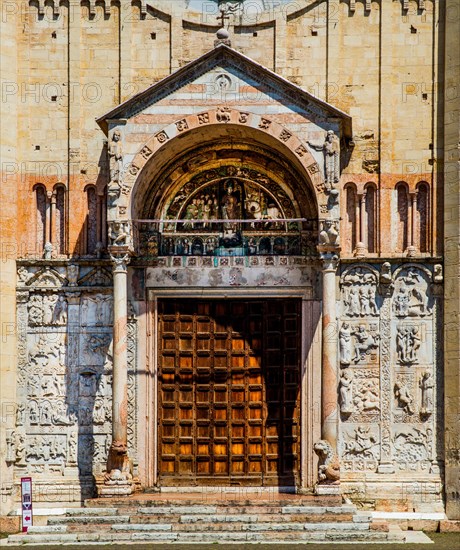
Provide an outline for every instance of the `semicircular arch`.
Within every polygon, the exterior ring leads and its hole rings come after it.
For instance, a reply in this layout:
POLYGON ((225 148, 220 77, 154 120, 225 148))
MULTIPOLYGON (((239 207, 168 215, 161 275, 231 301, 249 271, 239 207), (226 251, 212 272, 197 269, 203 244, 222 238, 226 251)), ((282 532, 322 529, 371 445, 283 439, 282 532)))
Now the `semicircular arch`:
MULTIPOLYGON (((174 171, 170 168, 176 164, 178 157, 191 153, 201 146, 226 143, 234 148, 238 143, 248 147, 258 147, 265 150, 267 157, 276 160, 297 180, 295 184, 297 189, 303 189, 305 195, 309 195, 314 204, 314 209, 318 216, 325 218, 332 217, 332 211, 325 188, 322 170, 304 142, 292 132, 275 121, 253 113, 243 112, 225 107, 187 116, 180 120, 168 125, 144 142, 127 167, 123 176, 123 185, 125 189, 125 197, 121 217, 119 211, 114 217, 136 218, 143 209, 143 205, 151 187, 159 189, 159 180, 162 180, 162 193, 168 192, 168 185, 163 175, 166 171, 174 178, 174 171)), ((169 181, 169 186, 174 182, 169 181)), ((296 194, 296 189, 291 190, 296 194)))

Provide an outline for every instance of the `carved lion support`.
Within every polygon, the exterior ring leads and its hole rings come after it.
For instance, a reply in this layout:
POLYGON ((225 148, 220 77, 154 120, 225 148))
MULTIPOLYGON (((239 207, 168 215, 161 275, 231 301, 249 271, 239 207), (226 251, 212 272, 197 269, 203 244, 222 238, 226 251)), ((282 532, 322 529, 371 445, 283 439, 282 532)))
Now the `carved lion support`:
POLYGON ((336 451, 337 445, 338 412, 337 395, 338 378, 337 369, 338 357, 337 346, 336 291, 336 271, 339 259, 336 253, 330 252, 322 252, 323 268, 323 281, 322 342, 322 401, 321 412, 322 426, 321 430, 322 440, 315 444, 315 451, 325 462, 320 462, 318 483, 322 483, 338 485, 340 476, 339 471, 339 464, 336 451), (333 467, 334 473, 330 470, 332 457, 335 457, 333 467))

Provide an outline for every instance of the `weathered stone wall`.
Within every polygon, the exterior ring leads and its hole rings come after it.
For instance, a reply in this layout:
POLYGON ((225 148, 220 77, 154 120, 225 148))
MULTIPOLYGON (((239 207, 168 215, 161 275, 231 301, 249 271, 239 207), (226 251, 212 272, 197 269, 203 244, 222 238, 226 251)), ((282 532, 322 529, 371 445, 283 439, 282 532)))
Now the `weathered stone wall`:
MULTIPOLYGON (((364 239, 363 261, 391 260, 393 273, 405 265, 399 260, 408 254, 408 234, 408 221, 411 206, 415 215, 415 249, 410 252, 421 272, 430 271, 428 315, 399 319, 394 304, 395 295, 378 294, 379 330, 396 351, 399 326, 419 324, 434 346, 424 340, 424 352, 432 355, 419 367, 401 361, 396 352, 383 363, 388 375, 373 376, 376 386, 386 384, 388 402, 379 404, 379 415, 390 414, 389 436, 409 441, 440 430, 440 406, 430 414, 422 413, 422 375, 440 369, 440 349, 435 347, 442 310, 434 269, 442 255, 443 177, 447 184, 444 193, 446 302, 445 306, 447 510, 451 517, 459 517, 458 431, 459 323, 459 225, 458 212, 459 184, 458 144, 459 136, 458 52, 459 16, 456 2, 383 1, 369 2, 299 0, 255 17, 232 17, 228 22, 233 47, 352 116, 355 149, 343 160, 342 186, 350 185, 350 202, 342 200, 343 257, 351 260, 357 250, 360 200, 366 190, 364 216, 374 224, 374 231, 364 239), (395 392, 397 377, 413 396, 413 414, 395 392), (425 181, 429 202, 411 202, 425 181), (427 226, 424 251, 419 250, 421 221, 427 226), (417 423, 396 420, 396 416, 417 419, 417 423), (400 181, 406 186, 400 196, 395 188, 400 181), (372 251, 368 246, 370 238, 376 243, 372 251)), ((34 397, 24 381, 18 385, 18 408, 11 415, 9 405, 16 402, 17 367, 33 377, 34 335, 42 330, 62 339, 71 353, 72 327, 62 323, 30 324, 30 297, 66 296, 68 324, 73 310, 79 334, 87 330, 81 322, 94 297, 110 295, 108 290, 86 289, 85 284, 67 289, 68 273, 63 253, 81 255, 87 252, 88 199, 85 190, 92 185, 100 198, 108 180, 105 142, 106 138, 94 119, 213 47, 217 27, 216 14, 185 12, 177 1, 159 0, 153 7, 144 2, 121 1, 120 7, 105 2, 70 0, 68 6, 52 2, 22 0, 2 5, 2 119, 4 126, 1 155, 1 320, 0 390, 2 417, 0 427, 2 501, 0 513, 10 511, 14 456, 23 445, 24 458, 35 445, 34 467, 38 475, 80 480, 68 455, 75 424, 69 424, 71 415, 57 423, 24 425, 20 407, 36 398, 59 404, 61 395, 46 395, 48 371, 34 397), (19 283, 17 305, 20 325, 16 344, 16 258, 43 256, 37 220, 36 184, 42 184, 50 196, 61 182, 66 186, 65 203, 64 246, 51 254, 64 260, 57 270, 64 279, 51 290, 19 283), (54 459, 42 445, 42 430, 56 431, 54 459)), ((440 457, 433 437, 430 444, 412 443, 425 448, 427 469, 416 473, 440 479, 435 463, 440 457)), ((56 375, 82 377, 87 359, 56 361, 56 375)), ((350 445, 356 438, 352 419, 343 418, 343 451, 354 456, 347 464, 357 462, 350 445)), ((372 449, 362 464, 373 462, 362 485, 373 488, 381 460, 372 449)), ((345 304, 340 322, 358 326, 363 318, 369 330, 375 315, 347 315, 345 304)), ((108 421, 97 425, 96 445, 105 449, 108 421)), ((165 121, 156 120, 157 127, 176 120, 174 107, 164 100, 165 121)), ((367 438, 383 443, 371 418, 367 438)), ((350 369, 375 374, 372 363, 360 369, 361 357, 350 369)), ((24 263, 31 279, 45 266, 24 263)), ((101 335, 110 334, 110 323, 96 324, 101 335)), ((349 473, 357 488, 359 465, 349 473)), ((438 500, 440 488, 427 491, 438 500)), ((86 377, 103 376, 96 361, 96 373, 86 377)))
POLYGON ((460 519, 460 353, 459 349, 460 333, 460 222, 459 214, 460 188, 460 49, 458 38, 460 31, 460 9, 457 2, 446 1, 446 23, 445 58, 446 70, 444 96, 445 122, 445 189, 444 193, 445 209, 444 235, 445 239, 445 294, 444 335, 445 357, 445 420, 446 424, 445 437, 446 469, 446 511, 450 519, 460 519))
POLYGON ((17 49, 16 38, 20 19, 14 5, 2 6, 2 16, 0 20, 0 33, 2 37, 2 72, 1 76, 2 96, 1 114, 2 124, 0 179, 0 340, 0 460, 0 515, 11 506, 11 494, 13 474, 11 465, 6 465, 5 442, 7 430, 14 428, 14 418, 16 387, 16 312, 15 296, 16 276, 16 258, 22 253, 18 248, 17 232, 18 204, 16 199, 19 180, 17 172, 18 146, 17 122, 19 102, 19 98, 16 93, 8 97, 8 106, 6 110, 4 101, 8 90, 12 92, 18 77, 17 49), (4 128, 10 129, 7 133, 4 128), (3 12, 7 7, 7 13, 3 12))

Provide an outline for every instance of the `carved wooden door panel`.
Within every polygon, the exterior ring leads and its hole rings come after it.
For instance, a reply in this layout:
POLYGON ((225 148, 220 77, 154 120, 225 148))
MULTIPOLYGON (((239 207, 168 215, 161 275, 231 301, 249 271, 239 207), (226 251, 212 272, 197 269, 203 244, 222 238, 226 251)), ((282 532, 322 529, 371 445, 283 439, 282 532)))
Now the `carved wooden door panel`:
POLYGON ((300 448, 300 421, 299 406, 300 384, 300 301, 292 299, 248 300, 165 300, 159 301, 159 475, 161 485, 231 485, 293 485, 297 483, 300 448))

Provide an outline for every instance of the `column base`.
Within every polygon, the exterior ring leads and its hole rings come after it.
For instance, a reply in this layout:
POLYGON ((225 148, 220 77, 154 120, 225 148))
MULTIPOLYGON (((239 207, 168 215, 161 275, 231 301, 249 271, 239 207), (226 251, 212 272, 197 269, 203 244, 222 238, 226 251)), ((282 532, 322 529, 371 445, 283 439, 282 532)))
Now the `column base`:
MULTIPOLYGON (((134 493, 135 485, 133 481, 121 478, 117 479, 112 479, 106 480, 102 483, 97 483, 97 491, 98 497, 106 497, 104 498, 113 497, 128 496, 134 493)), ((111 477, 116 477, 116 470, 111 473, 111 477)), ((120 475, 122 473, 118 471, 120 475)))
POLYGON ((337 495, 341 495, 340 484, 316 484, 314 489, 315 495, 320 496, 337 495))
POLYGON ((366 255, 366 248, 364 244, 364 243, 357 242, 354 255, 357 258, 364 258, 366 255))

